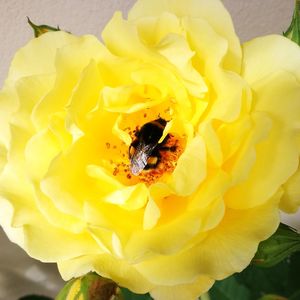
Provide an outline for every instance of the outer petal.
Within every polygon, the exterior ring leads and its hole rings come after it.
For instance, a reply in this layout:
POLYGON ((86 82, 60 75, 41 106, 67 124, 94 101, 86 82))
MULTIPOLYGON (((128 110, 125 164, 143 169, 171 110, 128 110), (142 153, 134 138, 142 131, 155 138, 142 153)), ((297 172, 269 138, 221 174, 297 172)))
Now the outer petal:
POLYGON ((71 233, 66 230, 52 226, 42 217, 41 219, 36 219, 34 224, 24 226, 25 249, 30 256, 45 262, 56 262, 60 260, 67 259, 84 255, 87 253, 100 253, 102 252, 97 244, 87 232, 76 234, 71 233))
POLYGON ((0 223, 6 234, 10 240, 11 241, 17 244, 21 247, 23 248, 24 246, 24 237, 23 228, 18 227, 20 228, 12 227, 11 224, 11 218, 12 220, 14 210, 11 204, 8 200, 6 200, 1 197, 0 200, 0 223))
POLYGON ((269 203, 252 209, 244 210, 227 210, 225 215, 219 226, 209 232, 207 237, 197 245, 174 255, 162 256, 142 262, 136 266, 137 270, 154 283, 160 285, 177 285, 183 283, 191 283, 201 274, 208 276, 215 279, 222 279, 236 272, 240 272, 247 266, 254 255, 257 249, 259 242, 267 238, 275 231, 279 224, 278 207, 279 198, 283 193, 278 193, 269 203))
POLYGON ((91 271, 95 271, 104 277, 113 278, 120 285, 129 288, 137 293, 145 293, 150 290, 155 300, 194 300, 202 293, 206 292, 212 285, 214 281, 208 277, 204 276, 199 276, 192 284, 182 284, 174 286, 158 286, 154 285, 139 273, 134 267, 134 265, 130 265, 125 262, 112 257, 113 256, 103 254, 101 255, 91 255, 78 257, 70 260, 64 261, 58 263, 59 270, 65 280, 67 280, 73 277, 79 277, 91 271))
POLYGON ((68 228, 64 229, 51 225, 39 211, 34 200, 35 195, 31 185, 23 181, 19 181, 15 173, 6 168, 0 179, 1 210, 1 223, 4 227, 12 241, 17 243, 27 251, 29 255, 46 262, 55 262, 59 260, 66 259, 82 255, 85 253, 100 253, 99 248, 93 238, 83 231, 77 234, 70 232, 68 228), (17 182, 19 183, 18 188, 15 188, 17 182))
POLYGON ((300 77, 300 51, 299 46, 285 37, 277 35, 268 35, 270 36, 260 37, 247 42, 243 46, 243 60, 242 75, 250 85, 276 72, 284 70, 293 74, 299 79, 300 77), (264 63, 257 63, 262 62, 264 63))
POLYGON ((0 173, 1 173, 3 168, 7 161, 6 160, 7 150, 4 145, 0 144, 0 173))
POLYGON ((19 78, 34 75, 46 74, 54 72, 55 70, 54 62, 57 50, 67 45, 74 43, 78 38, 75 36, 62 31, 56 32, 51 32, 44 34, 38 38, 34 39, 29 43, 18 51, 13 60, 10 69, 7 81, 17 81, 19 78))
MULTIPOLYGON (((38 128, 47 126, 48 116, 58 111, 64 110, 69 103, 73 90, 81 76, 85 67, 87 67, 92 60, 97 61, 101 56, 107 54, 103 46, 95 37, 87 35, 86 36, 78 37, 70 44, 62 48, 58 49, 54 60, 52 62, 54 68, 55 65, 56 79, 53 89, 37 104, 33 110, 32 119, 36 127, 38 128)), ((33 47, 32 51, 35 52, 39 50, 33 47)))
MULTIPOLYGON (((285 79, 274 82, 276 99, 270 98, 270 103, 257 101, 258 109, 267 104, 270 111, 276 118, 280 120, 287 126, 291 126, 290 133, 285 132, 284 135, 291 134, 293 135, 286 143, 290 144, 293 138, 294 144, 290 146, 293 153, 294 165, 295 169, 297 165, 297 148, 299 157, 300 150, 300 125, 299 121, 300 101, 300 51, 299 46, 287 39, 281 36, 272 35, 255 39, 243 45, 244 53, 243 75, 249 83, 252 83, 257 91, 258 96, 264 92, 263 85, 258 81, 267 82, 268 77, 275 73, 284 71, 289 74, 285 79), (263 61, 263 64, 258 64, 257 61, 263 61), (285 87, 282 86, 282 81, 285 81, 285 87), (279 83, 281 87, 277 87, 279 83), (280 98, 280 91, 282 94, 280 98)), ((299 169, 287 182, 283 187, 285 192, 280 204, 280 208, 287 212, 295 212, 300 205, 299 184, 299 169)), ((292 158, 286 151, 278 160, 285 164, 292 158)), ((271 164, 279 167, 280 162, 274 163, 274 160, 271 164)), ((264 168, 269 169, 266 165, 264 161, 264 168)), ((271 174, 278 171, 269 172, 271 174)), ((282 128, 282 122, 279 126, 282 128)))
POLYGON ((300 184, 300 169, 298 169, 298 171, 288 180, 286 184, 283 185, 284 194, 281 200, 280 204, 280 208, 284 211, 288 213, 294 213, 299 209, 300 205, 300 188, 299 190, 300 184))
POLYGON ((1 129, 0 141, 3 146, 9 147, 10 131, 9 127, 9 123, 11 116, 12 113, 17 109, 18 105, 18 99, 17 94, 13 88, 8 88, 8 86, 7 86, 0 91, 0 131, 1 129))
POLYGON ((284 38, 276 36, 271 36, 263 38, 257 39, 244 45, 244 56, 243 69, 244 75, 248 81, 252 83, 252 89, 254 93, 253 111, 257 111, 267 113, 270 117, 272 121, 272 127, 268 137, 259 144, 256 149, 256 160, 247 180, 242 183, 231 190, 227 197, 227 203, 232 207, 238 207, 242 208, 252 207, 266 201, 278 190, 280 186, 286 182, 297 170, 299 159, 300 151, 298 142, 300 134, 299 120, 300 102, 300 49, 293 43, 284 38), (263 61, 263 64, 258 64, 257 61, 263 61), (261 51, 261 49, 267 49, 267 51, 261 51))
POLYGON ((156 300, 193 300, 198 299, 199 295, 204 293, 212 286, 214 282, 211 278, 204 276, 200 276, 194 283, 172 286, 161 286, 154 289, 150 292, 151 296, 156 300))
POLYGON ((58 262, 58 267, 60 272, 65 280, 69 280, 73 277, 78 277, 84 275, 90 271, 95 271, 104 277, 109 278, 113 278, 119 285, 124 286, 128 288, 137 293, 147 293, 154 286, 138 272, 135 268, 124 261, 118 259, 110 255, 103 254, 101 255, 88 255, 79 257, 69 260, 58 262))

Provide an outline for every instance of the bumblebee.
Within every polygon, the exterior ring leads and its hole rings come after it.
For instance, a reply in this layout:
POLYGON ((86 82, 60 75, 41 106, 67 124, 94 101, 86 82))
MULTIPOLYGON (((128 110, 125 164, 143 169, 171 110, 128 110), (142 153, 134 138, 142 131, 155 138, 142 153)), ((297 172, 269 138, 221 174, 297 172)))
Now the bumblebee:
POLYGON ((159 163, 160 159, 160 151, 167 150, 164 146, 168 139, 169 135, 166 136, 164 140, 160 143, 158 143, 163 134, 167 121, 161 118, 157 119, 144 124, 135 134, 136 138, 131 144, 129 148, 130 170, 132 174, 137 176, 144 170, 156 168, 159 163))

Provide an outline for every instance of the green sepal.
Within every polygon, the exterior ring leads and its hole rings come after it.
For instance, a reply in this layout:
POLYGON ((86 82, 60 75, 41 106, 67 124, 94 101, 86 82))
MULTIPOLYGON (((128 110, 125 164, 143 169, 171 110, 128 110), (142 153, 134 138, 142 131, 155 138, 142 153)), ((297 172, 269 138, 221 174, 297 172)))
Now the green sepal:
POLYGON ((59 26, 55 27, 54 27, 47 25, 37 25, 32 22, 29 17, 27 17, 28 23, 32 28, 34 32, 34 36, 37 37, 38 37, 45 33, 53 31, 60 31, 60 30, 59 26))
POLYGON ((252 264, 262 267, 270 267, 275 265, 291 255, 291 254, 295 252, 300 251, 300 234, 294 229, 288 226, 281 223, 277 230, 271 237, 264 241, 259 244, 258 250, 253 259, 252 264))
POLYGON ((300 0, 296 0, 295 3, 295 9, 293 14, 292 21, 289 27, 286 32, 283 33, 283 35, 290 39, 299 45, 300 45, 300 0))
POLYGON ((74 279, 70 280, 62 289, 56 297, 55 300, 64 300, 68 299, 81 300, 124 300, 120 289, 114 281, 104 278, 95 273, 89 273, 84 276, 74 279))

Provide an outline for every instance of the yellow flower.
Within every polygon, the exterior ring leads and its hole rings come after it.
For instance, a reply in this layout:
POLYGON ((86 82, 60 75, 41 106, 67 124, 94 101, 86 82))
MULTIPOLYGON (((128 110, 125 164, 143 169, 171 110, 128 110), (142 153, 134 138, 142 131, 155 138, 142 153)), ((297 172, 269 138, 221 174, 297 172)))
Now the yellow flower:
POLYGON ((300 176, 299 163, 300 141, 300 48, 284 37, 274 35, 257 38, 241 46, 234 32, 230 17, 219 0, 139 0, 129 13, 128 20, 124 20, 120 12, 116 13, 103 31, 104 45, 91 35, 78 37, 62 32, 51 32, 31 41, 16 54, 0 97, 0 129, 1 133, 0 222, 10 239, 25 249, 29 255, 45 262, 56 262, 64 279, 79 276, 93 270, 138 293, 150 292, 156 300, 192 300, 209 289, 213 283, 245 268, 255 254, 259 242, 271 235, 279 224, 279 209, 295 213, 300 203, 300 176), (148 134, 158 135, 148 142, 148 134))

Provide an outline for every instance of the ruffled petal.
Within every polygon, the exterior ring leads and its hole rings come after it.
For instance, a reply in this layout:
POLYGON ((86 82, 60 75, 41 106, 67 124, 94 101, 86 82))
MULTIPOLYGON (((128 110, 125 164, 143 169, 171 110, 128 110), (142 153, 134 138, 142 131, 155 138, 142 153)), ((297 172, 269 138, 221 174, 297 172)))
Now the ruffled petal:
MULTIPOLYGON (((299 99, 300 91, 300 51, 297 45, 284 37, 275 35, 258 38, 244 44, 243 75, 248 82, 252 85, 256 97, 254 109, 267 112, 271 117, 274 122, 270 138, 260 146, 258 160, 255 168, 251 176, 253 182, 253 176, 260 176, 262 188, 255 188, 255 195, 251 194, 251 198, 262 199, 264 193, 264 198, 277 190, 281 184, 287 183, 283 187, 286 193, 283 197, 281 204, 281 208, 286 211, 295 211, 299 205, 298 197, 294 187, 298 177, 296 172, 299 160, 300 147, 299 146, 300 134, 299 119, 300 103, 299 99), (263 64, 258 64, 257 61, 263 61, 263 64), (267 149, 272 149, 272 153, 267 149), (263 169, 258 167, 263 165, 263 169), (266 185, 266 181, 270 182, 266 185), (288 178, 293 175, 291 179, 288 178)), ((253 188, 248 185, 247 190, 253 192, 253 188)))
POLYGON ((220 119, 229 122, 234 121, 239 115, 243 104, 249 102, 248 87, 245 81, 236 73, 227 70, 225 64, 225 58, 228 53, 228 41, 214 31, 210 24, 201 19, 185 18, 183 24, 189 37, 189 43, 196 54, 194 58, 194 63, 200 73, 205 75, 205 79, 209 82, 209 92, 208 96, 209 102, 209 109, 206 117, 208 120, 213 119, 220 119))
POLYGON ((82 131, 87 130, 86 125, 89 120, 89 114, 92 110, 96 109, 99 104, 100 93, 103 87, 103 82, 101 76, 100 71, 95 61, 91 60, 89 64, 83 71, 77 85, 74 89, 68 107, 68 116, 71 122, 75 123, 82 131))
MULTIPOLYGON (((56 227, 60 224, 51 225, 44 216, 40 213, 39 208, 35 202, 35 194, 31 184, 24 182, 18 186, 18 189, 15 188, 15 184, 19 178, 17 178, 14 172, 6 168, 0 179, 0 193, 3 200, 1 200, 1 206, 3 209, 3 219, 1 222, 13 241, 17 243, 25 249, 30 256, 45 262, 56 262, 61 259, 66 259, 87 253, 91 253, 99 251, 95 241, 85 232, 75 234, 69 231, 68 227, 64 228, 56 227)), ((65 221, 67 225, 68 217, 65 221)))
MULTIPOLYGON (((86 35, 88 36, 76 37, 73 43, 58 49, 53 63, 55 67, 56 79, 53 89, 35 106, 32 116, 32 120, 37 128, 43 128, 47 125, 48 116, 59 111, 63 111, 69 103, 73 91, 85 67, 87 67, 92 60, 98 61, 100 57, 106 55, 106 51, 100 42, 95 37, 86 35)), ((34 48, 32 51, 36 51, 34 48)))
POLYGON ((230 275, 235 272, 240 272, 247 266, 254 255, 257 249, 259 242, 267 238, 275 231, 279 224, 278 203, 282 193, 279 194, 266 204, 252 209, 244 210, 233 210, 227 209, 224 217, 221 223, 215 228, 209 232, 206 238, 199 243, 188 249, 173 255, 161 256, 139 263, 136 267, 139 272, 154 283, 160 285, 176 285, 185 282, 192 282, 201 274, 216 279, 222 279, 230 275))
POLYGON ((230 16, 219 0, 212 0, 208 2, 205 0, 190 0, 186 1, 166 0, 139 0, 130 11, 128 16, 129 20, 133 21, 143 17, 154 16, 159 16, 166 11, 174 14, 179 17, 189 16, 193 18, 202 18, 208 22, 220 36, 224 36, 229 42, 229 50, 225 64, 234 70, 239 72, 240 68, 241 51, 238 38, 236 36, 230 16))
POLYGON ((55 58, 57 53, 57 49, 60 49, 77 41, 78 38, 75 36, 67 33, 63 31, 58 31, 56 32, 51 32, 42 35, 38 38, 33 39, 25 46, 18 51, 15 56, 11 64, 8 77, 6 82, 15 81, 21 78, 34 75, 49 74, 55 72, 55 58))
MULTIPOLYGON (((228 206, 239 208, 247 208, 262 204, 270 198, 297 170, 299 161, 299 149, 297 145, 297 139, 300 133, 299 128, 299 119, 300 103, 299 99, 300 91, 300 82, 295 79, 295 76, 287 72, 279 72, 267 77, 257 82, 252 87, 255 93, 255 100, 253 110, 265 113, 270 116, 272 122, 272 126, 269 133, 261 142, 256 145, 256 157, 255 162, 246 180, 232 189, 228 195, 228 206)), ((245 60, 248 60, 246 55, 245 60)))

